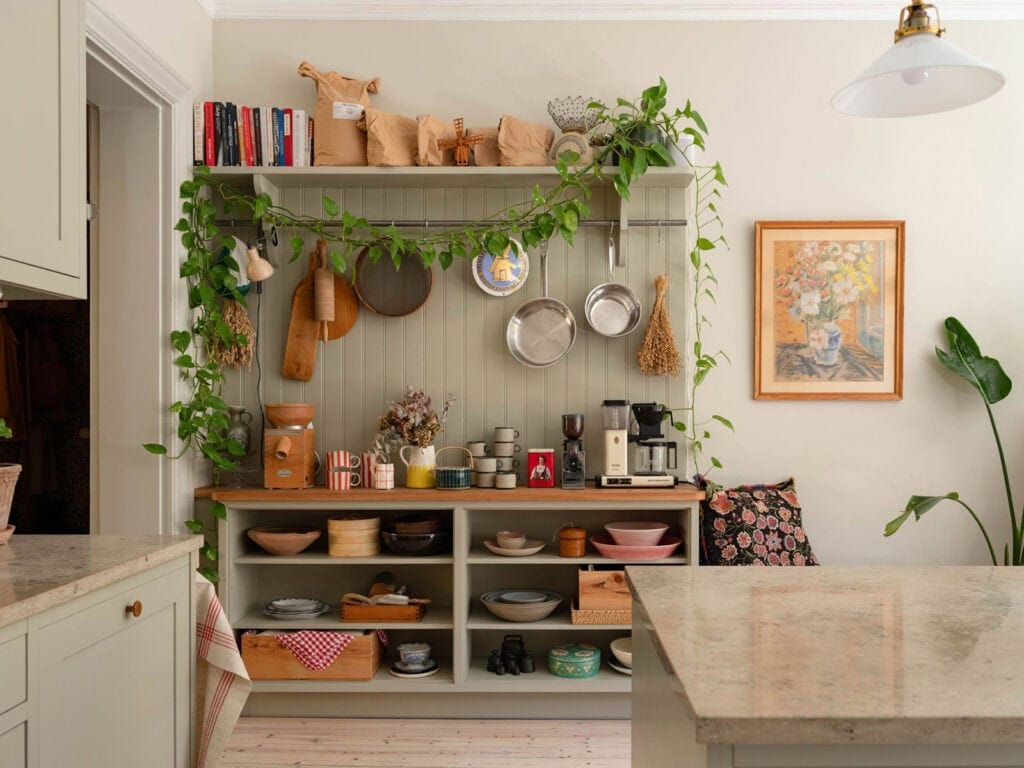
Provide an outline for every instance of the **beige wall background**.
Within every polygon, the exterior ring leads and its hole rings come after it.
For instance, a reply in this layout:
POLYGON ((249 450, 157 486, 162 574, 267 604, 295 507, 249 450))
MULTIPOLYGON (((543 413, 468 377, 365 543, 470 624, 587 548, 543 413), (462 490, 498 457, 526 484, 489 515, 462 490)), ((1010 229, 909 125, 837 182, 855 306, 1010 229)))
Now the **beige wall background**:
MULTIPOLYGON (((963 319, 988 353, 1000 358, 1012 378, 1024 376, 1024 349, 1019 340, 1018 298, 1024 288, 1017 221, 1024 194, 1024 97, 1024 24, 950 23, 950 40, 1005 69, 1009 85, 995 98, 966 110, 909 120, 859 120, 838 115, 828 105, 833 92, 885 50, 893 24, 817 22, 585 23, 389 23, 221 21, 213 23, 213 90, 215 98, 243 103, 312 106, 312 85, 294 74, 300 59, 357 77, 382 76, 378 107, 411 115, 465 116, 467 123, 495 122, 505 111, 545 121, 545 103, 552 97, 583 92, 600 98, 632 97, 663 74, 679 104, 690 97, 711 128, 711 155, 723 163, 731 185, 722 209, 732 250, 716 254, 721 289, 708 342, 727 351, 733 361, 701 388, 701 411, 724 413, 736 423, 736 435, 717 434, 712 449, 727 465, 716 477, 727 483, 776 481, 795 474, 813 544, 826 564, 984 563, 985 547, 966 513, 943 506, 892 540, 883 540, 881 530, 910 494, 959 490, 988 524, 995 540, 1002 542, 1009 533, 992 443, 977 394, 941 371, 931 350, 942 339, 941 320, 950 313, 963 319), (907 220, 905 391, 902 402, 756 402, 752 400, 753 222, 778 218, 907 220)), ((1024 402, 1019 394, 996 407, 1013 473, 1020 477, 1024 468, 1024 402)), ((567 252, 568 260, 583 259, 593 277, 591 249, 567 252)), ((283 304, 263 321, 285 323, 283 304)), ((465 321, 453 313, 441 326, 465 321)), ((265 382, 277 387, 270 369, 265 382)))

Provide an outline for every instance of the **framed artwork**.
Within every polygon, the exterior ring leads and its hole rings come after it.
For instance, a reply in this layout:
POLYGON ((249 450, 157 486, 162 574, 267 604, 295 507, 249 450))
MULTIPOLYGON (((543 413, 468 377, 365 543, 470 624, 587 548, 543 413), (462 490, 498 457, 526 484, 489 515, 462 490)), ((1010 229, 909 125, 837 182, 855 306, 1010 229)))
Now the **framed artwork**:
POLYGON ((903 337, 904 221, 765 221, 756 223, 754 398, 764 399, 902 399, 903 337))

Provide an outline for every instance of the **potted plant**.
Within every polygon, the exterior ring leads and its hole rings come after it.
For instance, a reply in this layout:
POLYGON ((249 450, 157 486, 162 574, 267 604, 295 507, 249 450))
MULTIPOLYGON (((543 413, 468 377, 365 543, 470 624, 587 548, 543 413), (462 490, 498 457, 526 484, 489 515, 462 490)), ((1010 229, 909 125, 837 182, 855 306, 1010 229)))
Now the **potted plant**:
MULTIPOLYGON (((22 470, 22 465, 14 463, 0 463, 0 544, 4 544, 14 532, 14 526, 8 525, 9 516, 14 496, 15 489, 18 478, 22 470)), ((0 417, 0 438, 7 439, 13 437, 13 432, 4 419, 0 417)))
POLYGON ((412 488, 431 488, 435 486, 436 453, 433 441, 444 425, 450 408, 455 398, 449 394, 439 415, 432 408, 431 398, 420 389, 408 385, 404 399, 399 402, 390 402, 387 412, 378 418, 378 428, 373 445, 373 452, 382 464, 391 463, 393 454, 397 452, 407 469, 406 486, 412 488))

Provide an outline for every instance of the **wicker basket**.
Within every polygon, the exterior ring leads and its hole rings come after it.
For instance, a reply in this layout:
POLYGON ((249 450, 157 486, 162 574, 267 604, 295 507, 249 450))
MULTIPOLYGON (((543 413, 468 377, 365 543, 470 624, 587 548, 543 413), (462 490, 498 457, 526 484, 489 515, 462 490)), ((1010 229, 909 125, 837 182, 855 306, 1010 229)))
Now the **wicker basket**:
POLYGON ((14 497, 15 489, 19 476, 22 470, 22 465, 5 463, 0 465, 0 532, 8 526, 9 515, 14 497))
POLYGON ((632 610, 628 609, 580 610, 575 597, 571 609, 571 623, 575 625, 632 625, 632 610))

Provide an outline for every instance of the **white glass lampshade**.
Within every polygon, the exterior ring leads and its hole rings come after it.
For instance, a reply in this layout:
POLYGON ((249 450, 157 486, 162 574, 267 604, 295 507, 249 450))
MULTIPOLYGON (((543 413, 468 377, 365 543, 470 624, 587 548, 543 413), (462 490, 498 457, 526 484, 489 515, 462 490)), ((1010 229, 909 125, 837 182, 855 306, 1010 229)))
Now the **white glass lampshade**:
POLYGON ((1004 74, 931 33, 920 33, 907 36, 893 45, 885 54, 853 81, 836 93, 832 100, 833 108, 845 114, 868 117, 899 117, 921 115, 951 110, 978 102, 996 93, 1005 84, 1004 74))

